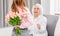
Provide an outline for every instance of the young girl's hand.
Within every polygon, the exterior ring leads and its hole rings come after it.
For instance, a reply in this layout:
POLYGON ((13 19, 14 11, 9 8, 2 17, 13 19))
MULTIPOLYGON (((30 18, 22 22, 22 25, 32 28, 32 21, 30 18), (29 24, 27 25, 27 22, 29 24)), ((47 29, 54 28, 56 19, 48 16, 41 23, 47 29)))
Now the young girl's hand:
POLYGON ((15 29, 21 25, 17 25, 13 27, 15 28, 13 29, 15 29))

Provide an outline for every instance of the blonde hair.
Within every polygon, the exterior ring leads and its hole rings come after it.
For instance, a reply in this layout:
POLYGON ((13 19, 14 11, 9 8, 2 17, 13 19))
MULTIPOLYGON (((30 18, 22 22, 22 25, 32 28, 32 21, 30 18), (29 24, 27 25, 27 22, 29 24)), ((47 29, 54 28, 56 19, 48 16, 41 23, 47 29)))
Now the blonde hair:
POLYGON ((36 6, 41 10, 41 14, 39 15, 43 15, 43 9, 42 5, 41 5, 38 3, 36 4, 32 7, 32 13, 34 16, 34 9, 36 6))

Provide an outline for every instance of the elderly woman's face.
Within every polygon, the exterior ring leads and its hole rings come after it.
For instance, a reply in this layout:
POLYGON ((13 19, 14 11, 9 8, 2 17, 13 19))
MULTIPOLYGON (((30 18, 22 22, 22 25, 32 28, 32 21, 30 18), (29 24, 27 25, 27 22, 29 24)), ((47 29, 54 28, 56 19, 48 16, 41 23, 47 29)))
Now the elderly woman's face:
POLYGON ((34 15, 37 15, 37 17, 40 13, 40 8, 36 6, 34 9, 34 15))

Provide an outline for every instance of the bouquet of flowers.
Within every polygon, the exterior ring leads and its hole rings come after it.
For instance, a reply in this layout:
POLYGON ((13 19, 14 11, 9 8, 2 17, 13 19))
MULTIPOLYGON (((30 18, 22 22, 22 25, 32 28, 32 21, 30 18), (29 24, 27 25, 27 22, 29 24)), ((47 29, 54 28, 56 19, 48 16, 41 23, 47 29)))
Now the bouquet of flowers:
POLYGON ((21 34, 22 30, 18 27, 17 26, 17 25, 21 25, 22 21, 18 16, 16 16, 13 18, 10 17, 9 24, 16 27, 16 30, 15 28, 16 31, 15 30, 16 35, 17 36, 19 35, 17 34, 21 34))

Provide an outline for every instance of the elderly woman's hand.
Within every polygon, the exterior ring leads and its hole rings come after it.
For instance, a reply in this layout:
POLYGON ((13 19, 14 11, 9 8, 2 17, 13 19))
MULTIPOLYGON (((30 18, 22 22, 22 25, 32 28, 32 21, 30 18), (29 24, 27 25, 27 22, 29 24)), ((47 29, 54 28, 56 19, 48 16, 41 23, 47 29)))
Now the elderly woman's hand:
POLYGON ((37 28, 40 29, 41 25, 39 24, 37 24, 37 28))

